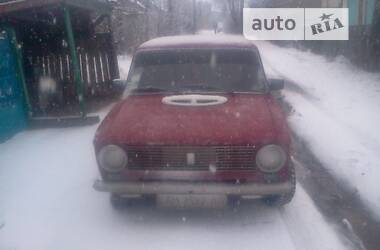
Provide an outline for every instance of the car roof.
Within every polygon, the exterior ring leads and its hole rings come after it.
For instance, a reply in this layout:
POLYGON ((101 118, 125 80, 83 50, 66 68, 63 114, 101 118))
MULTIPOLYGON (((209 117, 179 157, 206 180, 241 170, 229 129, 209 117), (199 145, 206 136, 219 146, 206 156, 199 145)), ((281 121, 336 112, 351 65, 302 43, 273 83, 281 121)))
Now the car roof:
POLYGON ((144 43, 139 46, 138 50, 149 50, 172 49, 199 49, 210 48, 233 49, 253 49, 257 50, 256 46, 253 42, 246 39, 242 36, 236 35, 221 35, 191 35, 171 36, 156 38, 148 41, 144 43))

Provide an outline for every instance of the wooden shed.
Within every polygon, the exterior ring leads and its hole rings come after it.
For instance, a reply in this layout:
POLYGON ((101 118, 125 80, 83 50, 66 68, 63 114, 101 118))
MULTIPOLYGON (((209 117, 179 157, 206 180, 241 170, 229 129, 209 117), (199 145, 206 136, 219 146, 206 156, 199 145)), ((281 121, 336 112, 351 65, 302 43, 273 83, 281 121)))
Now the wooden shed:
POLYGON ((21 0, 5 1, 0 0, 0 32, 6 30, 14 34, 16 40, 13 44, 19 54, 19 58, 13 53, 14 60, 20 60, 20 82, 15 84, 21 84, 22 94, 24 99, 26 118, 31 125, 47 119, 57 119, 61 121, 66 117, 86 117, 88 104, 96 103, 97 98, 113 95, 116 91, 113 87, 111 80, 119 78, 117 59, 113 43, 111 27, 111 6, 107 0, 21 0), (54 92, 53 95, 43 98, 44 92, 54 92))

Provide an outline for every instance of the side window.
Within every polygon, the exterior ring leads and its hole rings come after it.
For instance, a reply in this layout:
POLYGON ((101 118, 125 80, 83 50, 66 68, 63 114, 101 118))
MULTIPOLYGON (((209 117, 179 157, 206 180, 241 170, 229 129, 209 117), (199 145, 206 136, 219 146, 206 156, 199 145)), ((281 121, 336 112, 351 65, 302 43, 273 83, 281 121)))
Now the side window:
POLYGON ((257 80, 258 84, 253 85, 254 90, 259 91, 257 90, 262 90, 263 86, 265 85, 266 79, 265 73, 263 67, 259 66, 258 68, 257 75, 257 80))

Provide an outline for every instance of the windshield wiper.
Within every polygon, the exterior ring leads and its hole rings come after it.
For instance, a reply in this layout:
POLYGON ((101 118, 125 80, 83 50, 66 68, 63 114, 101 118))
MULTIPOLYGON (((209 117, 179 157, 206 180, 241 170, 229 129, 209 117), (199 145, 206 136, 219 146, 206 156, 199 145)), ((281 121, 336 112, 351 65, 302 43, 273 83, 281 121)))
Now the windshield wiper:
POLYGON ((183 86, 184 91, 185 90, 204 90, 215 91, 219 91, 223 92, 226 90, 216 87, 203 84, 191 84, 193 85, 189 85, 183 86))
POLYGON ((161 88, 152 86, 145 86, 143 87, 136 88, 131 91, 136 92, 154 92, 152 93, 157 92, 166 92, 169 90, 161 88))
POLYGON ((212 86, 205 84, 191 84, 193 85, 189 85, 183 86, 183 90, 181 90, 185 92, 188 91, 190 92, 195 91, 205 91, 230 94, 241 93, 262 93, 262 91, 249 90, 240 89, 242 90, 236 89, 229 89, 212 86))

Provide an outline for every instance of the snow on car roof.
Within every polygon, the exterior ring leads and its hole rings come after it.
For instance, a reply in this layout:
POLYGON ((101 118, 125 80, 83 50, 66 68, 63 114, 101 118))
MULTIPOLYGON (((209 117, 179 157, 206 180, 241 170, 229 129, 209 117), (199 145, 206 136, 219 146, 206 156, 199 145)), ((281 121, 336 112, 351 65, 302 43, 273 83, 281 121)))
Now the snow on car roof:
POLYGON ((154 49, 167 49, 176 48, 174 49, 183 48, 208 48, 212 47, 227 48, 238 48, 253 49, 257 49, 253 42, 246 39, 242 36, 236 35, 183 35, 181 36, 171 36, 156 38, 148 41, 140 45, 139 50, 154 49))

